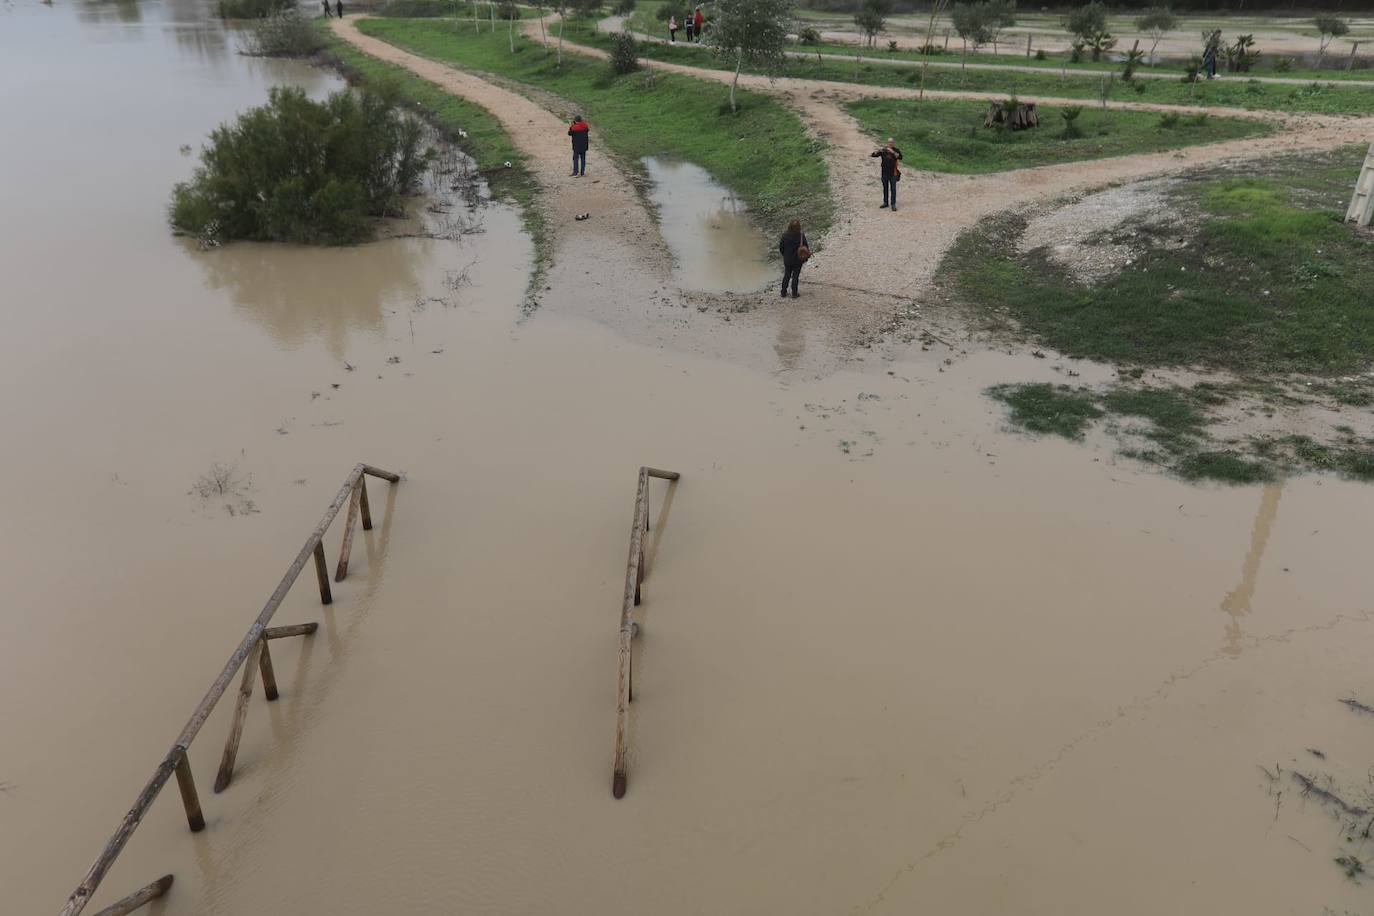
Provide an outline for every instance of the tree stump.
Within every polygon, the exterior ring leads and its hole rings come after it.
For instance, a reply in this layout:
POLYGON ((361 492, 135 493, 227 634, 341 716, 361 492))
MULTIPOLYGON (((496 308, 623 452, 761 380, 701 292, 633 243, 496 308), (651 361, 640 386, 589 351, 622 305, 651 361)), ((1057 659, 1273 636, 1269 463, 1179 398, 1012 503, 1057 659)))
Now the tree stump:
POLYGON ((1033 128, 1039 125, 1036 103, 1017 103, 1013 106, 1000 102, 990 103, 984 126, 989 127, 1000 125, 1006 126, 1015 131, 1033 128))

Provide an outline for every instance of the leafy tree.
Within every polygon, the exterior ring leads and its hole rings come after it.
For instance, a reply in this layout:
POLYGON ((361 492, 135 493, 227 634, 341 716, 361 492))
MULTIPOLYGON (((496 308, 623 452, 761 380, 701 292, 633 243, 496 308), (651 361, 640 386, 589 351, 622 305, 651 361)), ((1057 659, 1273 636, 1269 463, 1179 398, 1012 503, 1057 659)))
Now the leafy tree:
POLYGON ((794 17, 794 0, 717 0, 714 25, 707 41, 717 55, 734 61, 735 68, 730 90, 731 112, 737 111, 736 94, 740 72, 745 62, 753 67, 776 68, 785 62, 788 36, 794 17))
POLYGON ((951 18, 953 26, 963 43, 963 51, 961 63, 961 71, 966 68, 967 55, 970 43, 976 49, 991 41, 992 29, 989 21, 990 11, 988 2, 971 2, 956 2, 951 11, 951 18))
POLYGON ((887 16, 891 14, 894 4, 893 0, 863 0, 852 18, 864 37, 865 46, 876 47, 877 35, 885 30, 887 16))
POLYGON ((1082 45, 1090 50, 1094 61, 1100 60, 1101 54, 1115 46, 1117 40, 1108 32, 1106 7, 1098 0, 1093 1, 1073 10, 1068 17, 1066 28, 1076 39, 1075 45, 1082 45))
POLYGON ((637 42, 628 28, 614 36, 610 57, 611 69, 616 75, 624 75, 640 69, 637 42))
POLYGON ((1135 20, 1137 29, 1148 34, 1152 41, 1148 57, 1153 64, 1155 52, 1164 35, 1178 26, 1178 17, 1167 7, 1151 7, 1135 20))
POLYGON ((1237 36, 1235 43, 1226 49, 1228 70, 1232 72, 1248 72, 1259 57, 1259 52, 1254 50, 1255 40, 1253 35, 1247 34, 1237 36))
POLYGON ((201 162, 190 181, 175 185, 168 215, 173 230, 213 243, 238 239, 343 245, 365 239, 373 234, 369 217, 403 214, 402 197, 416 188, 425 162, 419 124, 396 111, 391 97, 364 89, 361 93, 340 90, 321 102, 310 100, 301 89, 271 88, 268 103, 240 114, 235 122, 217 127, 201 154, 201 162))
POLYGON ((1316 17, 1313 21, 1321 35, 1319 51, 1319 58, 1323 57, 1334 38, 1346 35, 1351 30, 1347 21, 1333 16, 1322 15, 1316 17))
POLYGON ((995 54, 1003 30, 1016 24, 1016 0, 986 0, 987 13, 986 18, 989 40, 993 45, 995 54))

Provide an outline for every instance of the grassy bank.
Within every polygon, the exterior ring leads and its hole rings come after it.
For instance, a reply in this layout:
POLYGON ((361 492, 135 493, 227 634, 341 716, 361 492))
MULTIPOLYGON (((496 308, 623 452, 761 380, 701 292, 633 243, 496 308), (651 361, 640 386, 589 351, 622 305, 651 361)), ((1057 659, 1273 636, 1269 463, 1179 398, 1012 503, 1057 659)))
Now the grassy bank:
MULTIPOLYGON (((1109 99, 1176 105, 1230 107, 1247 109, 1340 114, 1374 114, 1374 89, 1323 82, 1298 86, 1227 80, 1186 84, 1179 80, 1137 80, 1125 85, 1113 77, 1109 99)), ((1073 72, 1063 76, 1055 72, 1036 73, 972 69, 965 72, 948 68, 930 68, 924 81, 927 90, 987 92, 1036 100, 1037 96, 1099 101, 1105 74, 1073 72)), ((837 81, 863 85, 914 88, 921 78, 921 68, 895 67, 841 56, 790 58, 775 75, 797 78, 837 81)), ((730 63, 715 57, 704 47, 682 44, 672 45, 644 42, 640 48, 643 57, 712 69, 732 69, 730 63)), ((590 23, 580 22, 569 25, 568 38, 603 49, 608 48, 613 37, 596 31, 590 23)))
POLYGON ((1084 107, 1074 122, 1079 136, 1066 136, 1059 106, 1039 106, 1040 127, 1016 132, 983 127, 988 105, 982 102, 928 100, 922 103, 893 99, 867 99, 844 106, 874 138, 894 137, 902 151, 906 168, 965 174, 974 174, 1084 160, 1152 152, 1270 133, 1273 127, 1255 119, 1176 116, 1142 111, 1104 111, 1084 107))
POLYGON ((819 233, 832 223, 834 210, 820 144, 808 137, 798 117, 764 94, 741 92, 739 114, 730 113, 725 86, 676 74, 638 72, 614 77, 607 63, 565 52, 561 67, 556 63, 553 34, 548 49, 520 37, 512 54, 504 34, 457 32, 449 24, 409 20, 363 20, 358 26, 366 33, 425 56, 476 71, 491 73, 556 95, 588 117, 601 144, 628 164, 635 164, 645 155, 666 154, 697 163, 744 200, 759 222, 773 227, 796 216, 819 233))
POLYGON ((956 304, 971 311, 975 323, 1001 336, 1021 337, 1071 356, 1117 363, 1121 379, 1105 391, 1039 384, 1003 386, 989 392, 1009 405, 1011 423, 1029 431, 1075 437, 1099 420, 1121 436, 1123 454, 1160 465, 1184 477, 1252 481, 1298 469, 1329 470, 1358 479, 1374 479, 1374 382, 1366 375, 1374 365, 1374 323, 1369 290, 1374 288, 1374 239, 1343 224, 1344 207, 1365 150, 1354 148, 1247 163, 1243 174, 1221 167, 1189 174, 1157 192, 1163 197, 1148 215, 1104 228, 1096 238, 1074 245, 1079 258, 1090 258, 1099 242, 1132 246, 1108 275, 1092 283, 1071 276, 1073 265, 1055 261, 1043 247, 1021 253, 1019 243, 1028 223, 1021 217, 994 218, 962 236, 942 264, 937 279, 956 304), (1145 383, 1145 369, 1175 367, 1217 371, 1218 382, 1160 387, 1157 378, 1145 383), (1295 430, 1283 416, 1307 411, 1310 418, 1295 430))
POLYGON ((544 215, 537 205, 537 187, 522 151, 513 144, 494 115, 482 108, 452 94, 404 69, 368 56, 335 35, 322 23, 321 28, 328 41, 327 61, 341 70, 351 82, 367 84, 386 84, 392 87, 403 101, 473 160, 495 197, 509 201, 520 207, 523 223, 535 247, 535 265, 528 287, 531 291, 539 288, 552 259, 552 237, 544 215))

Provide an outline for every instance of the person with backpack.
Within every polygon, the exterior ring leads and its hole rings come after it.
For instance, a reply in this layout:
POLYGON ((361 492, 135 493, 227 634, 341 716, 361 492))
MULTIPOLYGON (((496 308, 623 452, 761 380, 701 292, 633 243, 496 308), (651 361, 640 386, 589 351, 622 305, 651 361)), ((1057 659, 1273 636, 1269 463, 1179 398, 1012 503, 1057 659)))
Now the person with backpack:
POLYGON ((573 169, 571 173, 573 177, 586 176, 586 155, 589 145, 589 126, 580 115, 575 115, 568 131, 571 140, 573 169))
POLYGON ((784 269, 781 292, 781 297, 785 298, 790 280, 792 298, 799 298, 798 284, 801 267, 810 256, 809 243, 801 228, 799 220, 793 218, 788 225, 786 232, 780 237, 779 250, 783 260, 784 269))
POLYGON ((894 213, 897 208, 897 183, 900 179, 900 168, 899 163, 902 158, 902 152, 894 145, 894 139, 889 136, 885 146, 871 153, 871 158, 881 158, 880 176, 883 192, 883 201, 880 208, 890 208, 894 213))

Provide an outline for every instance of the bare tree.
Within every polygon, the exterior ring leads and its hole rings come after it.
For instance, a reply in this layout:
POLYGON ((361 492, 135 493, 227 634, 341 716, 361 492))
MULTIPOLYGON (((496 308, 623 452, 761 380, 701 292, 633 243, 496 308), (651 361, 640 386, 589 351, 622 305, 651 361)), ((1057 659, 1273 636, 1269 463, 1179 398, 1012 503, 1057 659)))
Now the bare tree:
POLYGON ((731 112, 737 111, 736 94, 739 76, 744 63, 773 69, 785 61, 789 30, 794 16, 794 0, 717 0, 714 26, 708 40, 717 55, 733 60, 735 65, 730 92, 731 112))

